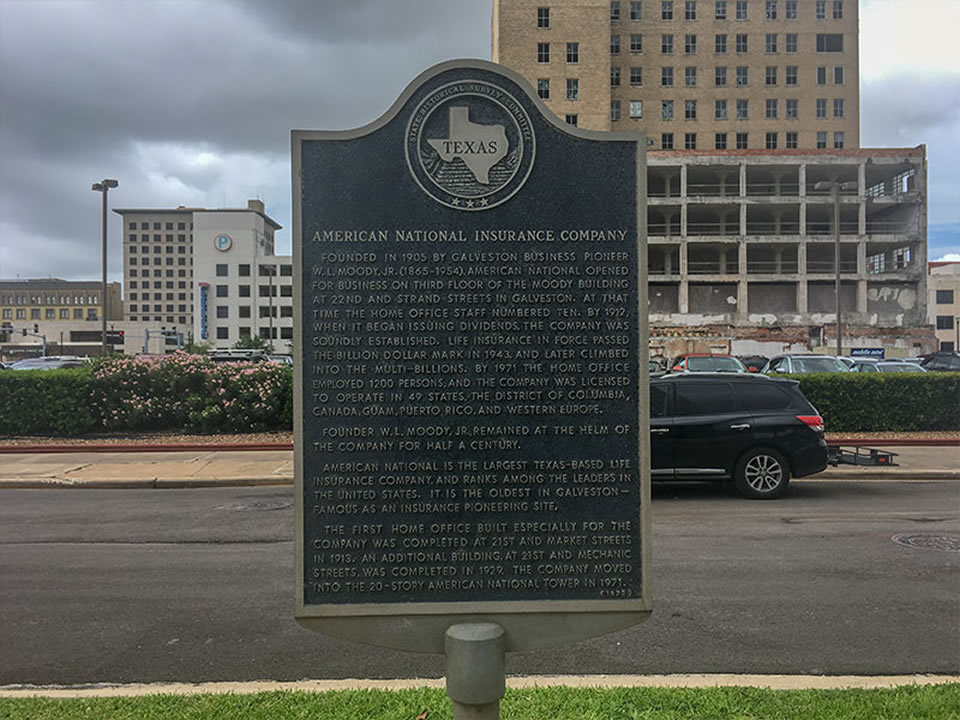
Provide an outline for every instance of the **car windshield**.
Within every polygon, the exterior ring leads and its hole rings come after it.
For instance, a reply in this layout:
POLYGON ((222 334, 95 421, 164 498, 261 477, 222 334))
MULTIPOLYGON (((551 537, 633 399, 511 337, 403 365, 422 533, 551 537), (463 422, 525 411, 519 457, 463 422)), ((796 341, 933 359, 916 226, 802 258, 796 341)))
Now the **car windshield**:
POLYGON ((798 357, 793 359, 793 372, 800 373, 839 372, 848 370, 846 365, 831 357, 798 357))
POLYGON ((747 369, 737 358, 726 356, 692 356, 687 358, 687 370, 697 372, 743 372, 747 369))
POLYGON ((904 362, 906 363, 882 363, 878 364, 878 370, 881 372, 925 372, 923 368, 914 364, 904 362))

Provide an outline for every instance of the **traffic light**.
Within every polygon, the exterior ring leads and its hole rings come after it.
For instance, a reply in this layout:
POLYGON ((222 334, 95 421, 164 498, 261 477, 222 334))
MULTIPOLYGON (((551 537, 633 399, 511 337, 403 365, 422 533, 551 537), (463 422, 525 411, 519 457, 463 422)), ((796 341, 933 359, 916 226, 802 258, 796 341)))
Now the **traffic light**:
POLYGON ((28 332, 27 328, 23 328, 22 330, 22 334, 23 336, 27 336, 28 332))
POLYGON ((39 327, 37 323, 34 323, 33 328, 33 333, 35 334, 39 334, 39 327))

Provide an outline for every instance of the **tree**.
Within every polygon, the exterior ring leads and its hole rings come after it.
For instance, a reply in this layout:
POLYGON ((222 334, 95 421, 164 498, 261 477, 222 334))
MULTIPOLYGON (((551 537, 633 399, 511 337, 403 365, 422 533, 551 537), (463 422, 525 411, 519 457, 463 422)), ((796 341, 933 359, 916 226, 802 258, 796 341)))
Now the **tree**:
POLYGON ((194 343, 194 338, 192 333, 188 333, 185 344, 181 347, 181 351, 191 354, 207 355, 211 347, 209 343, 202 342, 198 343, 194 343))
POLYGON ((234 349, 258 349, 263 350, 269 354, 274 352, 273 344, 260 336, 250 335, 248 336, 241 336, 239 340, 233 346, 234 349))

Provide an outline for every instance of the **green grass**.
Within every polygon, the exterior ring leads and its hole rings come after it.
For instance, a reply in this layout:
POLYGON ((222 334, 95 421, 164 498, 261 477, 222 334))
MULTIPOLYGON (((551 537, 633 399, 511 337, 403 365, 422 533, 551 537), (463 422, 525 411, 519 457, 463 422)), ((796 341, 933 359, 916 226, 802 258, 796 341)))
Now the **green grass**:
MULTIPOLYGON (((871 690, 806 690, 784 691, 742 687, 699 689, 642 688, 580 689, 557 687, 508 691, 501 703, 501 720, 960 720, 960 683, 871 690)), ((442 689, 416 689, 399 691, 273 692, 245 695, 157 695, 133 698, 91 698, 62 700, 42 698, 0 699, 0 718, 7 720, 310 720, 414 720, 422 715, 427 720, 450 720, 451 704, 442 689)))

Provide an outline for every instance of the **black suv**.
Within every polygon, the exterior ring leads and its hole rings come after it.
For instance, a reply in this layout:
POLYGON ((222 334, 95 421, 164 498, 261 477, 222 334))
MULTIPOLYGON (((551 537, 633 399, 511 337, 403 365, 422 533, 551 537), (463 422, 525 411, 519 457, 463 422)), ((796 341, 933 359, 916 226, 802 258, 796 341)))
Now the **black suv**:
POLYGON ((651 467, 653 481, 680 480, 733 480, 738 491, 745 497, 757 499, 777 498, 785 492, 791 476, 800 477, 820 472, 828 466, 827 447, 823 433, 823 419, 800 391, 796 381, 754 375, 708 374, 680 374, 650 378, 651 467))

